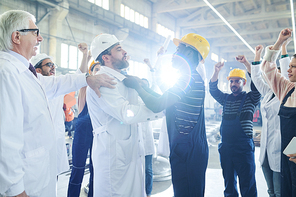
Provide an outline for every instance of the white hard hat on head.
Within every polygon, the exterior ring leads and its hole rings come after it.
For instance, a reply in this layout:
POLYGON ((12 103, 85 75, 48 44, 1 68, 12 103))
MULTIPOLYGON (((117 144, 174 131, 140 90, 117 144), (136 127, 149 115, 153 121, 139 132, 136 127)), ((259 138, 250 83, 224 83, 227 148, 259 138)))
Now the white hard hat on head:
POLYGON ((99 55, 107 49, 112 46, 116 44, 122 42, 118 40, 115 36, 116 35, 106 34, 101 34, 97 36, 93 39, 93 40, 90 47, 91 54, 95 61, 99 55))
POLYGON ((32 57, 30 60, 31 64, 35 67, 39 65, 39 63, 40 63, 45 59, 51 59, 49 60, 53 61, 53 58, 44 53, 39 53, 41 54, 37 54, 37 55, 32 57))

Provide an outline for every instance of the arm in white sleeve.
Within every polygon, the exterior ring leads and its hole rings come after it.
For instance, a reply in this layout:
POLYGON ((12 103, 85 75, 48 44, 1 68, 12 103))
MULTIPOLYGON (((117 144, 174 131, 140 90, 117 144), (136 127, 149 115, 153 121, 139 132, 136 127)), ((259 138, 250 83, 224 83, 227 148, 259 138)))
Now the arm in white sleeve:
POLYGON ((39 74, 38 73, 38 78, 39 78, 46 92, 48 99, 51 99, 61 95, 76 91, 81 88, 88 85, 87 84, 85 74, 72 74, 62 75, 57 77, 53 77, 43 76, 39 74))
POLYGON ((24 134, 23 121, 24 113, 22 103, 22 96, 21 98, 22 91, 19 85, 18 78, 17 80, 16 76, 8 72, 0 71, 0 91, 1 89, 0 98, 0 156, 0 193, 4 194, 8 196, 14 196, 19 194, 24 191, 24 185, 23 178, 24 174, 23 167, 23 163, 20 154, 24 144, 24 134))
POLYGON ((278 61, 280 62, 280 66, 282 77, 283 75, 286 79, 290 79, 288 77, 288 72, 287 72, 289 68, 290 60, 290 58, 288 57, 283 57, 285 58, 282 58, 278 61))
POLYGON ((251 77, 253 82, 257 89, 260 93, 261 95, 265 95, 272 89, 267 85, 269 84, 266 84, 262 78, 261 73, 262 75, 260 68, 260 64, 256 64, 258 65, 252 65, 251 73, 251 77))
POLYGON ((100 88, 101 94, 101 98, 98 97, 92 89, 88 88, 87 93, 96 103, 103 111, 116 119, 124 124, 132 124, 146 121, 158 119, 158 118, 163 117, 163 113, 154 113, 146 107, 143 103, 135 104, 130 104, 129 101, 120 94, 118 88, 119 83, 123 83, 121 82, 117 82, 116 87, 115 89, 111 89, 103 87, 100 88))
POLYGON ((264 74, 264 78, 267 82, 272 90, 279 99, 281 102, 285 96, 289 90, 290 91, 294 86, 294 83, 291 82, 280 74, 277 70, 275 61, 278 56, 280 52, 280 50, 270 50, 269 45, 267 48, 266 46, 265 54, 263 60, 261 64, 261 70, 262 70, 264 74))

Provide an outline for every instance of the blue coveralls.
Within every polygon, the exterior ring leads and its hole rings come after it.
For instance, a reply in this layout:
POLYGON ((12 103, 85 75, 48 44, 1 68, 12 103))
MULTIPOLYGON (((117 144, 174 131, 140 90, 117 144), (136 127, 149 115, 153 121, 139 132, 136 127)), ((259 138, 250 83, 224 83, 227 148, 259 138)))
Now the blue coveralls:
MULTIPOLYGON (((80 197, 81 184, 83 179, 86 161, 88 150, 90 150, 90 154, 91 156, 93 137, 93 130, 90 117, 88 111, 87 106, 86 102, 82 111, 78 116, 76 123, 72 149, 72 163, 73 165, 69 182, 68 191, 67 197, 80 197)), ((93 169, 91 157, 90 156, 89 168, 90 172, 89 187, 88 197, 93 197, 93 169)))
MULTIPOLYGON (((254 146, 253 139, 247 136, 242 128, 240 121, 240 113, 246 98, 248 94, 245 94, 238 110, 236 118, 228 120, 223 117, 220 129, 220 131, 222 138, 218 148, 220 155, 220 160, 223 173, 225 187, 224 194, 225 197, 238 197, 237 184, 237 175, 239 179, 240 190, 242 197, 253 197, 257 196, 257 192, 255 178, 254 146)), ((226 99, 227 100, 229 95, 228 95, 226 99)))
POLYGON ((197 78, 190 83, 191 87, 191 91, 187 92, 180 102, 166 109, 166 116, 170 147, 170 160, 172 176, 172 180, 174 191, 174 197, 200 197, 204 196, 205 188, 205 174, 208 162, 208 146, 206 137, 204 113, 204 86, 203 81, 199 75, 195 71, 193 76, 197 78), (185 130, 178 128, 178 120, 183 119, 188 120, 190 115, 183 114, 183 117, 178 110, 182 110, 182 102, 188 103, 185 96, 194 98, 197 101, 193 101, 193 103, 199 103, 196 105, 200 105, 199 111, 194 107, 190 109, 199 114, 199 116, 194 127, 188 133, 184 132, 185 130), (197 91, 192 91, 194 89, 197 91))
MULTIPOLYGON (((289 143, 290 142, 292 138, 296 136, 296 107, 285 107, 284 105, 295 89, 294 87, 285 97, 282 102, 279 113, 280 118, 281 134, 281 150, 283 153, 283 151, 289 143)), ((281 157, 281 196, 284 197, 295 197, 296 195, 296 164, 290 161, 289 162, 289 157, 288 157, 282 153, 281 157)))

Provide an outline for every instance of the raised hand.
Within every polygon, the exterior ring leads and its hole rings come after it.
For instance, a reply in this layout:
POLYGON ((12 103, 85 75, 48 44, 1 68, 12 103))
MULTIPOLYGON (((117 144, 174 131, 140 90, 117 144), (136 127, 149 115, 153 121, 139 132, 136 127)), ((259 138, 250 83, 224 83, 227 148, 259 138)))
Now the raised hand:
POLYGON ((276 42, 270 49, 273 50, 279 50, 283 43, 289 39, 292 35, 292 29, 286 28, 282 30, 279 34, 278 38, 276 42))
POLYGON ((218 72, 219 74, 220 70, 224 67, 224 62, 222 63, 223 62, 220 62, 216 63, 214 67, 215 67, 215 72, 218 72))
POLYGON ((238 55, 236 58, 237 61, 244 64, 245 62, 246 64, 247 60, 245 56, 243 55, 238 55))
POLYGON ((263 46, 261 45, 259 45, 255 47, 255 56, 254 61, 260 61, 261 55, 263 50, 263 46))
POLYGON ((78 49, 84 54, 87 54, 88 52, 88 45, 85 43, 81 43, 78 45, 78 49))

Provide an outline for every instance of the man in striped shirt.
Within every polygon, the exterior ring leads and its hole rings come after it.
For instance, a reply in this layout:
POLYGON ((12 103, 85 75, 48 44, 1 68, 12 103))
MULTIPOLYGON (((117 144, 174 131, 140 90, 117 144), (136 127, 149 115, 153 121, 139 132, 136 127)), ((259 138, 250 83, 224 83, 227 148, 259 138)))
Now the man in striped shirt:
POLYGON ((180 40, 174 38, 174 43, 178 46, 172 61, 174 67, 179 70, 181 75, 176 84, 161 96, 153 96, 149 89, 142 87, 133 77, 128 77, 124 81, 126 86, 133 88, 137 91, 147 107, 154 112, 158 112, 166 110, 166 116, 170 147, 170 161, 172 173, 172 180, 174 191, 174 197, 184 196, 189 197, 200 197, 204 196, 205 184, 205 176, 208 160, 208 148, 205 129, 204 108, 205 86, 201 75, 196 70, 197 66, 206 58, 209 52, 209 44, 206 39, 196 34, 192 33, 186 35, 180 40))
MULTIPOLYGON (((223 106, 223 115, 220 129, 220 133, 222 137, 218 148, 220 155, 220 161, 223 173, 225 186, 224 195, 226 197, 238 197, 237 184, 237 175, 239 179, 240 190, 242 197, 253 197, 257 196, 255 176, 254 148, 253 135, 253 124, 252 120, 255 107, 259 104, 261 96, 251 80, 251 91, 247 93, 242 89, 246 83, 246 78, 244 70, 236 69, 232 70, 227 78, 230 83, 230 87, 232 94, 223 93, 217 88, 218 80, 218 76, 221 69, 223 68, 224 64, 219 62, 215 66, 215 70, 210 82, 210 92, 214 99, 223 106)), ((251 69, 249 65, 247 68, 249 76, 251 69)))

